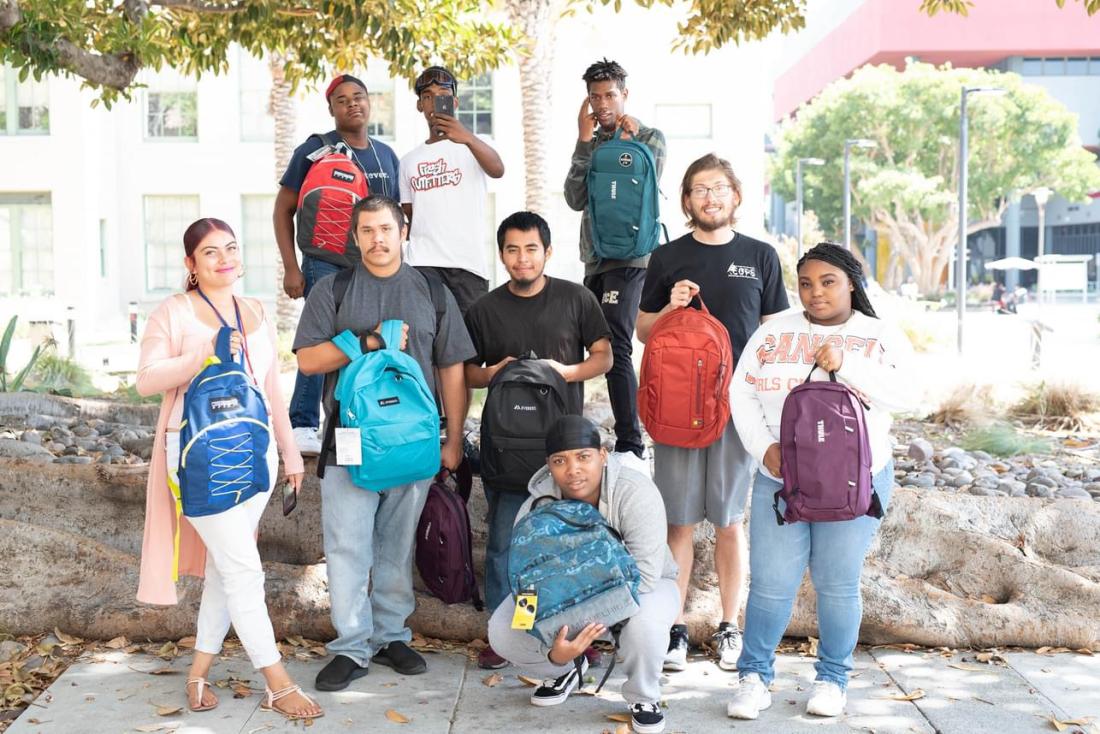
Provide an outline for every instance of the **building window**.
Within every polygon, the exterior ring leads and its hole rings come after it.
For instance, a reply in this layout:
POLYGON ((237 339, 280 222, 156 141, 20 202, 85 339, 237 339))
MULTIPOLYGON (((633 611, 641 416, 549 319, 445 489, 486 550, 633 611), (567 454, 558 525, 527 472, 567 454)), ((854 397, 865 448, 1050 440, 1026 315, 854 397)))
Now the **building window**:
POLYGON ((182 236, 187 227, 199 217, 199 197, 194 195, 172 196, 149 195, 144 197, 144 223, 146 274, 146 290, 151 292, 180 289, 186 274, 182 262, 184 255, 182 236))
POLYGON ((244 282, 244 289, 247 294, 265 298, 275 298, 277 285, 277 265, 279 254, 273 231, 272 214, 274 203, 274 195, 243 195, 241 199, 242 217, 242 225, 240 235, 240 244, 245 269, 244 282))
POLYGON ((185 77, 171 70, 165 70, 150 79, 144 94, 145 104, 145 131, 146 139, 158 139, 197 140, 197 82, 192 78, 185 77))
POLYGON ((0 135, 30 134, 34 135, 49 134, 49 111, 48 84, 46 80, 36 81, 29 76, 20 82, 20 72, 9 66, 1 66, 0 71, 0 135))
POLYGON ((493 136, 493 95, 491 74, 483 74, 467 82, 459 82, 457 117, 470 131, 476 134, 486 136, 493 136))
POLYGON ((251 141, 268 142, 274 140, 274 120, 269 111, 271 86, 271 72, 266 62, 252 55, 243 49, 239 49, 238 79, 239 83, 240 131, 241 141, 251 141))
POLYGON ((394 81, 385 66, 377 61, 366 70, 364 81, 368 89, 370 105, 370 116, 368 126, 368 135, 390 142, 394 139, 395 120, 394 89, 394 81))
POLYGON ((657 104, 655 108, 655 126, 670 138, 707 139, 712 138, 712 108, 710 104, 657 104))
POLYGON ((1100 57, 1026 57, 1022 59, 1021 73, 1026 76, 1060 76, 1067 75, 1071 76, 1100 75, 1100 57))
POLYGON ((52 295, 54 288, 54 276, 51 195, 47 193, 22 193, 6 194, 0 193, 0 294, 8 296, 21 296, 52 295))

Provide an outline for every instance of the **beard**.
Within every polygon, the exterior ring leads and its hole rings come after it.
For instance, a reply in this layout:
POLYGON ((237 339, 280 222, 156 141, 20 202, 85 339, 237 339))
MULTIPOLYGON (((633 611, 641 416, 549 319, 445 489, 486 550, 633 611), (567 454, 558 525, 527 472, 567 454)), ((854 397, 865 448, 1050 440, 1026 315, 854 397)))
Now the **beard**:
POLYGON ((722 229, 732 229, 734 219, 732 213, 720 215, 716 218, 703 219, 693 213, 692 222, 695 228, 704 232, 713 232, 722 229))
POLYGON ((515 290, 522 292, 529 291, 542 281, 543 273, 539 272, 538 274, 528 278, 512 278, 512 283, 515 290))

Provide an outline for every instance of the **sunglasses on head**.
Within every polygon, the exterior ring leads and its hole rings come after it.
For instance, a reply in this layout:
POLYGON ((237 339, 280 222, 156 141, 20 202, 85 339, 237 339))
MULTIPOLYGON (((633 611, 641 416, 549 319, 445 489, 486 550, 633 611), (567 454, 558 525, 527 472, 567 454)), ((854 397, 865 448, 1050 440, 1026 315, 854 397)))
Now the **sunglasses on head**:
POLYGON ((450 87, 453 92, 457 92, 457 83, 453 75, 448 71, 441 67, 431 67, 420 74, 415 83, 415 90, 418 95, 425 89, 433 84, 445 87, 450 87))

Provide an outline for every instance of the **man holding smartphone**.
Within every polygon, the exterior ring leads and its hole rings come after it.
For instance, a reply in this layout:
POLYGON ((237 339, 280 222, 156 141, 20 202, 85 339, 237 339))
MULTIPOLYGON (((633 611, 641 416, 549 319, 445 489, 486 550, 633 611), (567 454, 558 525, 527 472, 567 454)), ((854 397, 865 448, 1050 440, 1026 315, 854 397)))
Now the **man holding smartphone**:
POLYGON ((607 375, 609 397, 614 417, 615 452, 633 454, 641 460, 645 455, 637 409, 637 379, 632 358, 635 323, 649 256, 626 260, 601 259, 595 253, 592 241, 592 226, 588 203, 587 177, 595 149, 618 134, 647 146, 653 154, 658 182, 663 170, 666 154, 665 138, 660 130, 648 127, 624 112, 629 93, 625 83, 626 71, 616 62, 604 59, 589 66, 582 77, 586 84, 586 93, 578 118, 578 139, 564 186, 565 201, 574 211, 582 211, 579 241, 580 256, 585 265, 584 285, 596 295, 611 331, 614 365, 607 375))
POLYGON ((498 154, 486 141, 472 133, 454 116, 458 106, 456 78, 446 69, 434 65, 421 73, 414 86, 417 97, 417 110, 423 114, 429 131, 427 140, 402 158, 399 177, 400 201, 410 223, 407 262, 421 270, 434 272, 452 292, 463 315, 476 300, 487 293, 492 261, 486 217, 487 177, 500 178, 504 172, 504 166, 498 154))

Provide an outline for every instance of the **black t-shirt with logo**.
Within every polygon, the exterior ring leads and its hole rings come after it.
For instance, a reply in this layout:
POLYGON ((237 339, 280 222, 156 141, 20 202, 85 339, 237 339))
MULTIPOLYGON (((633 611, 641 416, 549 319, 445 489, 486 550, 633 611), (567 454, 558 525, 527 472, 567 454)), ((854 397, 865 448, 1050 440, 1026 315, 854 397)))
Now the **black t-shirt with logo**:
POLYGON ((736 232, 726 244, 712 245, 700 243, 689 233, 652 252, 640 302, 640 310, 649 313, 657 313, 668 304, 671 287, 680 280, 689 279, 700 286, 700 295, 710 313, 725 325, 729 332, 735 357, 739 358, 749 338, 759 326, 761 317, 787 310, 789 306, 778 257, 774 247, 736 232))
MULTIPOLYGON (((506 283, 474 302, 464 318, 477 354, 467 363, 490 366, 509 356, 517 357, 531 350, 541 359, 552 359, 567 365, 584 362, 586 349, 601 338, 610 338, 610 331, 596 297, 580 284, 549 277, 544 287, 536 296, 523 297, 512 294, 506 283)), ((583 405, 583 382, 568 384, 570 397, 574 402, 572 409, 579 412, 583 405)))

